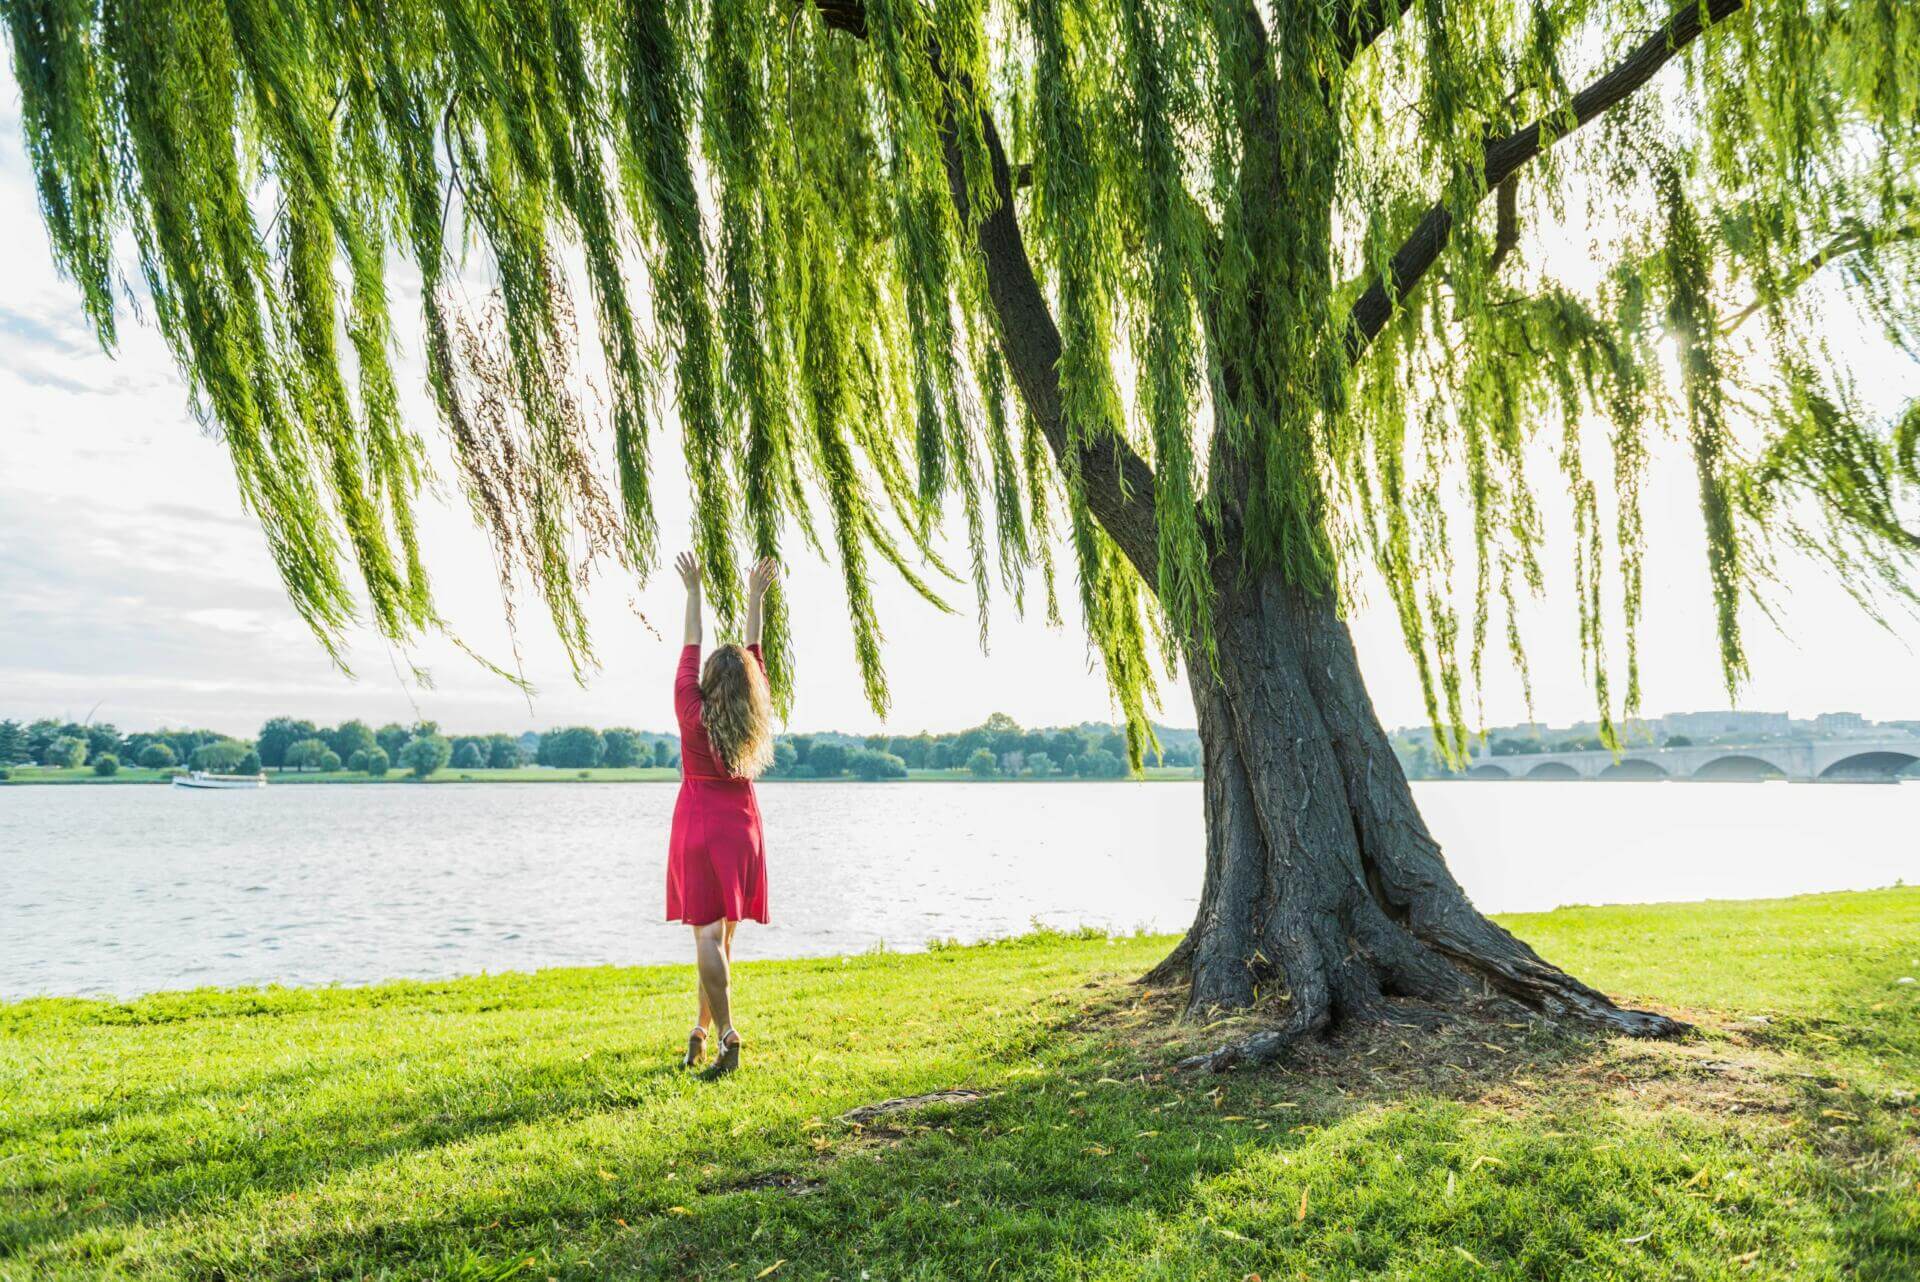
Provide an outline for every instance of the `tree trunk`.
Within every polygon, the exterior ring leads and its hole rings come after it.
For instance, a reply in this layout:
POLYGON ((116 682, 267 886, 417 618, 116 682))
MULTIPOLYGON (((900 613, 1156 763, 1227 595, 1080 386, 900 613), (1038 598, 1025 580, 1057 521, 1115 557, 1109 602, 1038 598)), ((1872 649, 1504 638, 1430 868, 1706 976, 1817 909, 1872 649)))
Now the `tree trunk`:
MULTIPOLYGON (((1188 665, 1205 757, 1207 868, 1195 924, 1153 977, 1190 980, 1192 1011, 1249 1006, 1263 993, 1285 991, 1288 1011, 1281 1026, 1198 1059, 1214 1069, 1275 1057, 1296 1039, 1383 1011, 1392 997, 1459 1004, 1479 996, 1520 1002, 1549 1017, 1575 1017, 1638 1036, 1672 1035, 1685 1027, 1661 1015, 1626 1010, 1552 966, 1473 907, 1445 867, 1367 696, 1348 632, 1330 600, 1305 595, 1272 573, 1244 580, 1233 555, 1220 555, 1214 571, 1213 610, 1218 670, 1190 653, 1188 665)), ((1062 341, 1024 246, 1010 167, 990 111, 976 117, 988 154, 993 200, 977 221, 956 120, 973 95, 949 87, 941 124, 951 197, 962 226, 973 226, 1002 350, 1023 400, 1061 467, 1076 471, 1090 511, 1148 584, 1156 582, 1158 536, 1152 469, 1120 436, 1092 433, 1077 443, 1068 428, 1058 378, 1062 341)), ((867 28, 862 0, 813 0, 827 24, 862 39, 867 28)), ((1390 4, 1353 30, 1355 41, 1398 11, 1390 4)), ((1231 356, 1222 363, 1229 382, 1239 383, 1231 356)), ((935 47, 934 74, 947 78, 935 47)))
POLYGON ((1206 872, 1197 917, 1182 942, 1149 978, 1159 982, 1190 981, 1189 1012, 1205 1014, 1285 993, 1285 1014, 1279 1026, 1187 1062, 1217 1070, 1275 1058, 1300 1039, 1385 1013, 1390 999, 1409 998, 1456 1007, 1477 1001, 1520 1004, 1549 1018, 1570 1018, 1634 1036, 1672 1036, 1686 1026, 1659 1014, 1624 1009, 1548 963, 1473 907, 1450 873, 1418 810, 1365 689, 1348 630, 1330 600, 1304 594, 1270 573, 1247 582, 1230 567, 1216 573, 1214 613, 1218 668, 1197 660, 1188 665, 1205 760, 1206 872))

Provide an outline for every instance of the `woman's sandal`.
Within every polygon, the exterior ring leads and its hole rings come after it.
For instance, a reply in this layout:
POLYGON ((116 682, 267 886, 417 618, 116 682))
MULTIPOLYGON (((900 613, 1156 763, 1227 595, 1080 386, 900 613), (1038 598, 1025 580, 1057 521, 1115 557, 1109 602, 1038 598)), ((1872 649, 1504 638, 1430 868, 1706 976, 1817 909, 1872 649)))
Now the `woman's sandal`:
POLYGON ((736 1070, 739 1066, 741 1043, 740 1035, 730 1027, 721 1034, 721 1048, 710 1072, 713 1077, 723 1076, 736 1070))
POLYGON ((697 1068, 705 1057, 706 1029, 696 1026, 689 1034, 687 1049, 682 1064, 684 1069, 697 1068))

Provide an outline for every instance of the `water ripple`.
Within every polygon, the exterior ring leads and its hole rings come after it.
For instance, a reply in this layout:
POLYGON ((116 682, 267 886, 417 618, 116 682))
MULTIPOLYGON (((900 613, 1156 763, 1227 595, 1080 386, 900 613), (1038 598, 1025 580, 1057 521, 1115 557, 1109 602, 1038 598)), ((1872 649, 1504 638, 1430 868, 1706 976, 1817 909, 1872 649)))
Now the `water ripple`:
MULTIPOLYGON (((686 927, 660 920, 672 786, 469 785, 422 788, 285 786, 197 798, 151 787, 11 788, 0 803, 0 998, 45 993, 125 995, 197 984, 318 984, 536 969, 542 966, 689 960, 686 927)), ((743 929, 738 956, 836 955, 1022 932, 1038 917, 1055 925, 1178 930, 1191 918, 1202 869, 1201 795, 1197 784, 845 784, 767 784, 760 793, 769 836, 773 930, 743 929)), ((1482 905, 1494 910, 1540 909, 1562 904, 1789 894, 1920 879, 1920 786, 1877 788, 1469 783, 1418 785, 1422 804, 1456 874, 1482 905)))

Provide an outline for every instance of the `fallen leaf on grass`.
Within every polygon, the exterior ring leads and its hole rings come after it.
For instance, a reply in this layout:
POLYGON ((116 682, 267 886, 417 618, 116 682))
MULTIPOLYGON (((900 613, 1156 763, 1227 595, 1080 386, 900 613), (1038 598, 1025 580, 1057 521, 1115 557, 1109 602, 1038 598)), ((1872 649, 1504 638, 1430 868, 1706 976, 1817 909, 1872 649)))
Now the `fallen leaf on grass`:
POLYGON ((1296 1223, 1302 1223, 1306 1217, 1309 1203, 1309 1186, 1303 1186, 1299 1203, 1296 1212, 1296 1223))
POLYGON ((1472 1253, 1462 1246, 1454 1245, 1451 1249, 1462 1258, 1477 1268, 1485 1269, 1487 1266, 1472 1253))
POLYGON ((596 1172, 603 1181, 611 1181, 617 1178, 614 1174, 604 1169, 600 1169, 596 1172))
POLYGON ((1839 1109, 1828 1108, 1821 1110, 1821 1116, 1827 1118, 1848 1122, 1857 1122, 1861 1119, 1855 1114, 1839 1109))
POLYGON ((1622 1239, 1622 1243, 1628 1245, 1635 1245, 1643 1243, 1649 1240, 1653 1235, 1653 1231, 1632 1238, 1622 1239))
POLYGON ((1686 1183, 1683 1187, 1692 1188, 1703 1187, 1707 1185, 1710 1179, 1709 1168, 1703 1167, 1690 1179, 1686 1183))
POLYGON ((766 1278, 782 1268, 787 1261, 783 1257, 755 1275, 756 1280, 766 1278))
POLYGON ((1504 1167, 1506 1163, 1500 1159, 1486 1154, 1482 1154, 1475 1157, 1468 1170, 1476 1170, 1484 1166, 1504 1167))
POLYGON ((675 1205, 667 1208, 668 1213, 678 1215, 687 1216, 692 1214, 689 1208, 681 1205, 675 1205))
POLYGON ((1744 1265, 1753 1263, 1761 1256, 1761 1249, 1755 1249, 1744 1254, 1733 1258, 1732 1263, 1744 1265))

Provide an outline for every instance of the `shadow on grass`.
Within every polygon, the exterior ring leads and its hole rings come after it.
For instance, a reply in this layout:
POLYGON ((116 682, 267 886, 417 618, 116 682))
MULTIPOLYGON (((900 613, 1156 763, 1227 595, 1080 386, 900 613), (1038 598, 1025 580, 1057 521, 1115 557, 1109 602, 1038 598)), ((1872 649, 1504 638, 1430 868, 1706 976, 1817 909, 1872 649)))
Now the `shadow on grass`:
POLYGON ((222 1209, 236 1196, 289 1195, 344 1174, 523 1128, 537 1128, 594 1109, 630 1109, 672 1086, 680 1071, 646 1047, 586 1058, 563 1046, 549 1055, 526 1055, 524 1042, 502 1037, 465 1055, 457 1072, 437 1064, 429 1077, 382 1078, 378 1089, 357 1089, 346 1107, 329 1106, 330 1070, 357 1067, 330 1053, 295 1068, 239 1074, 213 1083, 131 1092, 94 1104, 48 1112, 4 1135, 18 1157, 3 1186, 14 1206, 0 1222, 0 1260, 38 1246, 139 1225, 148 1228, 222 1209))
MULTIPOLYGON (((346 1231, 331 1227, 276 1244, 289 1257, 328 1274, 425 1267, 458 1242, 500 1267, 528 1259, 533 1276, 750 1277, 781 1262, 781 1277, 963 1277, 1124 1273, 1159 1252, 1190 1276, 1243 1276, 1271 1254, 1261 1244, 1261 1216, 1333 1232, 1311 1205, 1300 1215, 1291 1166, 1332 1187, 1340 1170, 1360 1179, 1397 1148, 1439 1179, 1477 1127, 1466 1101, 1524 1089, 1527 1079, 1599 1073, 1607 1044, 1533 1028, 1398 1030, 1328 1048, 1288 1071, 1214 1078, 1164 1072, 1176 1048, 1165 1035, 1165 1011, 1149 1003, 1130 1010, 1131 986, 1094 993, 1096 1011, 1071 1032, 1047 1031, 1001 1069, 979 1103, 935 1105, 857 1126, 836 1118, 811 1119, 761 1163, 728 1169, 725 1137, 689 1135, 680 1151, 685 1178, 665 1187, 639 1182, 643 1169, 613 1163, 599 1183, 557 1170, 534 1171, 495 1198, 413 1221, 346 1231), (1400 1035, 1420 1053, 1391 1056, 1400 1035)), ((1502 1223, 1427 1226, 1432 1235, 1467 1232, 1496 1258, 1526 1259, 1530 1217, 1515 1210, 1502 1223)), ((1385 1236, 1342 1261, 1363 1270, 1392 1262, 1401 1244, 1385 1236)), ((1519 1162, 1514 1155, 1469 1168, 1480 1185, 1495 1163, 1519 1162)), ((240 1270, 262 1261, 242 1254, 222 1263, 240 1270)), ((699 1088, 719 1092, 749 1083, 739 1078, 699 1088)), ((1400 1188, 1395 1204, 1417 1204, 1400 1188)))
POLYGON ((1182 1041, 1150 1002, 1129 1013, 1112 1001, 1068 1039, 1049 1041, 1046 1063, 1007 1076, 981 1104, 935 1107, 861 1130, 824 1118, 812 1146, 742 1178, 719 1181, 677 1207, 624 1216, 614 1231, 560 1183, 519 1188, 524 1208, 564 1213, 586 1255, 543 1254, 546 1267, 661 1277, 751 1276, 782 1261, 783 1277, 1168 1276, 1186 1278, 1401 1276, 1428 1278, 1508 1276, 1913 1278, 1915 1253, 1912 1116, 1874 1141, 1880 1165, 1866 1165, 1809 1133, 1833 1125, 1831 1099, 1798 1087, 1799 1063, 1699 1014, 1707 1032, 1683 1044, 1625 1043, 1526 1025, 1379 1029, 1310 1051, 1282 1070, 1217 1078, 1165 1074, 1182 1041))
MULTIPOLYGON (((432 1115, 412 1089, 387 1089, 349 1118, 315 1118, 301 1142, 265 1136, 234 1157, 229 1186, 288 1192, 390 1161, 396 1183, 418 1177, 438 1200, 381 1204, 367 1188, 345 1188, 320 1222, 255 1205, 215 1233, 195 1235, 186 1220, 217 1214, 218 1181, 150 1162, 93 1187, 80 1169, 61 1184, 69 1199, 127 1196, 184 1231, 129 1264, 193 1276, 352 1276, 753 1278, 876 1278, 1365 1276, 1504 1277, 1915 1277, 1915 1117, 1892 1085, 1920 1065, 1911 1026, 1875 1024, 1868 992, 1829 1020, 1753 1024, 1691 1011, 1704 1033, 1682 1044, 1623 1043, 1522 1023, 1387 1023, 1308 1050, 1280 1069, 1218 1076, 1168 1073, 1174 1058, 1232 1033, 1180 1024, 1173 1006, 1129 984, 1103 982, 1052 1008, 1058 1016, 997 1046, 974 1080, 939 1083, 981 1089, 986 1098, 892 1114, 858 1126, 833 1115, 766 1122, 753 1064, 727 1080, 700 1084, 658 1058, 636 1068, 608 1057, 631 1088, 608 1095, 592 1066, 559 1059, 482 1066, 437 1082, 432 1115), (471 1141, 475 1179, 409 1165, 435 1149, 471 1141), (663 1102, 698 1098, 709 1124, 679 1135, 663 1102), (767 1141, 748 1149, 734 1137, 764 1122, 767 1141)), ((819 1091, 836 1109, 927 1089, 925 1066, 907 1064, 819 1091)), ((101 1221, 67 1218, 57 1228, 77 1235, 101 1221)))
POLYGON ((1907 1282, 1920 1277, 1920 1021, 1900 1019, 1883 986, 1868 982, 1837 996, 1831 1018, 1794 1018, 1768 1023, 1755 1037, 1795 1057, 1789 1075, 1801 1137, 1819 1162, 1815 1187, 1849 1267, 1846 1276, 1868 1282, 1907 1282))

